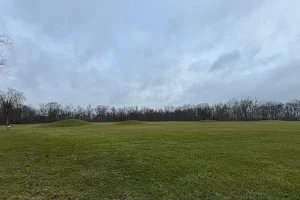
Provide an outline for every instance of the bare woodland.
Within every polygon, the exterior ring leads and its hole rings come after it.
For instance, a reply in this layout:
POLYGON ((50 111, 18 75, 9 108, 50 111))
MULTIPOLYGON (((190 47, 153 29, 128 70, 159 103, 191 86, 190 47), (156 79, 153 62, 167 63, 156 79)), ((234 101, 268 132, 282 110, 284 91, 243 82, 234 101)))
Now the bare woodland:
POLYGON ((94 107, 90 105, 86 107, 69 105, 64 106, 56 102, 50 102, 45 104, 41 104, 38 108, 23 104, 25 96, 22 92, 9 88, 7 92, 0 91, 0 105, 1 109, 0 116, 0 124, 7 124, 11 123, 18 124, 48 123, 66 119, 79 119, 94 122, 111 122, 129 120, 156 121, 192 121, 207 120, 230 121, 247 121, 270 120, 275 120, 296 121, 300 120, 300 100, 294 100, 286 103, 271 101, 261 101, 255 98, 233 99, 225 103, 210 105, 206 103, 195 105, 185 105, 177 107, 167 106, 162 109, 154 109, 146 107, 137 108, 138 106, 117 108, 101 105, 94 107))

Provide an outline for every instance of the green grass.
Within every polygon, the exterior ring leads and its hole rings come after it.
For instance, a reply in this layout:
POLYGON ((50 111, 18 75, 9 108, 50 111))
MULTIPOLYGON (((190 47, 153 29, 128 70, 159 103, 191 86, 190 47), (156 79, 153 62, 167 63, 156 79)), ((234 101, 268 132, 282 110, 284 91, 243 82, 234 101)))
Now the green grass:
POLYGON ((41 128, 53 128, 66 127, 70 127, 85 126, 89 124, 88 122, 81 120, 73 119, 69 119, 67 120, 63 120, 51 123, 41 125, 41 128))
POLYGON ((200 122, 218 122, 215 120, 200 120, 200 122))
POLYGON ((10 131, 4 126, 0 128, 0 199, 129 199, 273 199, 300 199, 300 123, 294 122, 215 122, 211 123, 185 122, 163 122, 159 123, 145 123, 141 126, 131 125, 121 126, 116 123, 91 123, 87 126, 46 128, 39 125, 13 125, 10 131))
POLYGON ((128 121, 123 121, 116 124, 120 125, 138 125, 145 124, 145 122, 137 120, 126 120, 128 121))

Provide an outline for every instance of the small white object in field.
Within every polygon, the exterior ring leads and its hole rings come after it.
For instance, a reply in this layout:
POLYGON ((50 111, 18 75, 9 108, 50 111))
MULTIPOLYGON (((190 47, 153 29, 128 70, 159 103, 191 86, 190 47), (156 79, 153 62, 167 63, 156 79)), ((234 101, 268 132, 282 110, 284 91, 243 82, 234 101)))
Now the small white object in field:
POLYGON ((10 129, 11 126, 9 125, 8 124, 7 129, 10 129))

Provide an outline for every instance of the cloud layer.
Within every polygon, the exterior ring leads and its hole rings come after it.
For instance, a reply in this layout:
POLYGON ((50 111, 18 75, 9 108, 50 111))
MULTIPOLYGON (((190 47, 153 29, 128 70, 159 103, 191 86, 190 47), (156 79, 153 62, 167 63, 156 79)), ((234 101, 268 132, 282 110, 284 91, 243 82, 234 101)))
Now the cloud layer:
POLYGON ((159 107, 166 105, 176 105, 205 102, 212 103, 250 96, 262 99, 285 101, 300 97, 300 22, 300 15, 297 9, 300 5, 299 0, 256 0, 250 1, 228 0, 205 1, 191 0, 185 2, 172 0, 143 2, 138 0, 118 1, 90 0, 86 2, 79 0, 54 0, 50 1, 28 0, 1 0, 0 5, 0 32, 11 36, 14 40, 14 48, 9 52, 10 74, 0 79, 1 88, 11 87, 24 91, 27 97, 27 102, 34 105, 44 102, 57 101, 63 104, 105 104, 113 106, 133 105, 159 107))

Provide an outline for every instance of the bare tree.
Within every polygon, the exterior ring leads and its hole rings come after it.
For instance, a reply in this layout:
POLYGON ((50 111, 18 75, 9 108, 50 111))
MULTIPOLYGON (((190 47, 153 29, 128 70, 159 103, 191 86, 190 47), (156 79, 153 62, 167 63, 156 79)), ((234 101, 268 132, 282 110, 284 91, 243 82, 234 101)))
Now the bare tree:
POLYGON ((86 109, 86 120, 90 122, 91 122, 94 114, 94 108, 89 104, 86 109))
POLYGON ((109 112, 109 107, 107 106, 98 105, 95 109, 96 119, 98 122, 103 121, 105 120, 107 115, 109 112))
POLYGON ((22 105, 23 101, 26 99, 23 93, 14 89, 10 88, 9 87, 7 92, 1 91, 0 92, 0 108, 2 112, 5 116, 6 120, 6 124, 9 125, 9 121, 13 110, 14 109, 22 105))
POLYGON ((61 104, 60 104, 56 102, 50 102, 45 105, 45 109, 47 110, 47 120, 48 118, 47 122, 52 122, 60 120, 60 117, 62 112, 62 108, 61 104))
POLYGON ((0 74, 4 74, 7 73, 8 67, 8 62, 6 57, 4 56, 3 51, 5 46, 8 47, 12 45, 12 39, 9 37, 5 35, 1 35, 0 33, 0 74))
POLYGON ((74 116, 74 111, 75 109, 73 105, 71 103, 70 105, 66 105, 63 109, 62 112, 65 120, 66 119, 72 119, 74 116))

